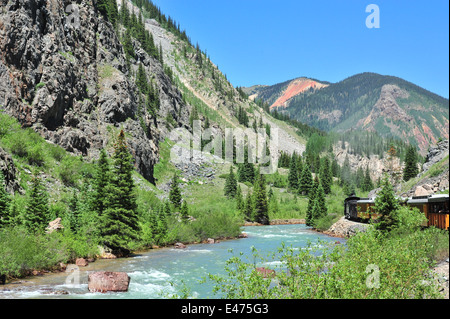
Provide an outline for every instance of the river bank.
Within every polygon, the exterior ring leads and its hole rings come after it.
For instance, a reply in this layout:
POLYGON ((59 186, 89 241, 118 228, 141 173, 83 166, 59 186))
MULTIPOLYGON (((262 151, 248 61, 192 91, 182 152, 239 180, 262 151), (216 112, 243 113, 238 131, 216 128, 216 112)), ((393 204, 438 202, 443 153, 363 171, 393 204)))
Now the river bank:
POLYGON ((284 243, 289 246, 304 247, 312 243, 323 241, 334 243, 334 239, 322 234, 318 234, 304 225, 273 225, 264 227, 245 227, 241 230, 249 236, 245 239, 222 240, 213 244, 200 243, 189 245, 185 248, 181 249, 172 246, 140 252, 127 258, 120 258, 108 260, 104 259, 96 260, 84 267, 79 267, 76 273, 71 272, 71 266, 64 272, 24 278, 0 287, 0 299, 29 298, 88 299, 123 298, 127 299, 142 298, 168 298, 172 295, 182 293, 183 287, 188 287, 192 292, 192 298, 216 298, 212 293, 214 284, 210 281, 200 285, 199 280, 208 274, 226 275, 227 260, 235 256, 240 256, 244 262, 254 261, 255 250, 263 258, 258 261, 258 267, 273 269, 282 266, 277 258, 267 258, 284 243), (88 293, 88 275, 95 271, 126 272, 131 278, 128 292, 119 294, 88 293), (71 284, 66 281, 71 278, 79 279, 79 284, 71 284))

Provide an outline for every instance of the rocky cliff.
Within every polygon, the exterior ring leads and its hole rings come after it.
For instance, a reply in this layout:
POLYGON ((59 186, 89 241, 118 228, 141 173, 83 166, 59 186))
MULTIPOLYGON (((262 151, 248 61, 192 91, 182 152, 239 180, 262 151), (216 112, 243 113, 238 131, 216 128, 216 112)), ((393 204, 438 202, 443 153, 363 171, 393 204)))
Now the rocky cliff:
POLYGON ((163 138, 169 124, 162 123, 160 119, 170 113, 177 125, 188 125, 189 108, 183 101, 181 94, 165 73, 162 64, 143 50, 139 42, 132 39, 132 45, 136 55, 128 62, 119 36, 125 32, 120 25, 116 30, 97 10, 95 0, 68 1, 64 0, 0 0, 0 108, 17 118, 23 126, 32 128, 48 140, 60 145, 70 152, 96 158, 99 150, 111 147, 117 132, 122 127, 127 134, 127 141, 134 157, 137 171, 149 181, 153 181, 153 167, 158 159, 158 141, 163 138), (159 115, 153 115, 146 109, 139 109, 140 92, 137 88, 133 77, 141 63, 148 78, 155 80, 160 102, 159 115))
POLYGON ((403 194, 405 196, 421 196, 435 194, 449 189, 449 140, 444 140, 431 147, 430 148, 423 166, 423 171, 418 175, 414 181, 414 185, 403 194))

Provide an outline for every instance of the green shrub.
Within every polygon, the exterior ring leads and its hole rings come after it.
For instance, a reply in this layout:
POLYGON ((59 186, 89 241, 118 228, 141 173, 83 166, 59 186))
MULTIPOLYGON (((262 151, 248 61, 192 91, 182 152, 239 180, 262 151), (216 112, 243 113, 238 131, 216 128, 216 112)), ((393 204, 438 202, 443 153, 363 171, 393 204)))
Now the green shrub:
POLYGON ((323 217, 316 220, 314 226, 317 230, 322 231, 324 231, 328 229, 332 226, 336 219, 337 215, 333 214, 329 214, 329 215, 323 217))
POLYGON ((62 159, 58 168, 58 173, 61 180, 66 186, 72 187, 77 186, 78 182, 81 178, 83 176, 83 172, 85 168, 83 162, 80 158, 72 156, 67 156, 62 159))
POLYGON ((18 227, 0 230, 0 274, 19 277, 27 275, 33 269, 39 270, 51 268, 59 262, 65 262, 67 258, 66 252, 58 237, 52 234, 48 235, 44 235, 29 234, 24 228, 18 227))

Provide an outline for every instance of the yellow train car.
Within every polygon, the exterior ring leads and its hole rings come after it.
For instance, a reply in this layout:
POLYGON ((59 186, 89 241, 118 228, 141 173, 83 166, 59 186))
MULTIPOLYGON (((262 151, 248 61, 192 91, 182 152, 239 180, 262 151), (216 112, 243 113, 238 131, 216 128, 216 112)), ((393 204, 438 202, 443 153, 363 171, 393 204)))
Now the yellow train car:
POLYGON ((425 214, 427 221, 423 226, 427 226, 428 227, 433 226, 440 229, 444 229, 448 230, 449 226, 449 194, 435 194, 437 195, 421 196, 413 197, 407 201, 408 206, 417 208, 421 212, 425 214))
POLYGON ((429 197, 428 202, 428 211, 427 216, 428 222, 428 226, 434 226, 441 229, 449 229, 449 194, 439 194, 437 195, 433 195, 429 197))
POLYGON ((356 204, 357 208, 357 216, 358 220, 365 221, 367 221, 371 219, 376 221, 379 217, 379 215, 375 213, 374 209, 375 207, 375 202, 374 198, 360 198, 362 199, 358 200, 356 204))
MULTIPOLYGON (((440 229, 449 230, 449 194, 436 194, 438 195, 420 196, 412 197, 407 200, 404 198, 398 198, 400 204, 416 208, 427 217, 427 221, 422 225, 425 227, 433 226, 440 229)), ((375 213, 375 198, 361 198, 354 196, 348 198, 344 201, 345 213, 345 218, 351 220, 365 222, 378 220, 380 216, 375 213)))

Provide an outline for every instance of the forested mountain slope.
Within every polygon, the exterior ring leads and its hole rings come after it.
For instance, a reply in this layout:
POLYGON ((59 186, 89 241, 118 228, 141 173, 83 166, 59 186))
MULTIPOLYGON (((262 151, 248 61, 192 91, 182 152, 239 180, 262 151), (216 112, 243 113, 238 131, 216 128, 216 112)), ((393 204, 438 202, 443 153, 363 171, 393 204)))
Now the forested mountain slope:
MULTIPOLYGON (((449 132, 449 121, 448 100, 411 83, 397 77, 380 75, 373 73, 362 73, 350 77, 339 82, 331 84, 319 90, 313 90, 304 94, 299 94, 290 99, 287 103, 278 109, 289 113, 293 118, 323 130, 340 132, 355 129, 376 132, 382 136, 399 138, 419 147, 421 154, 425 155, 429 146, 436 143, 440 138, 448 140, 449 132)), ((280 93, 286 87, 286 83, 269 87, 265 87, 256 94, 270 104, 280 93), (272 94, 264 94, 268 91, 272 94)))

